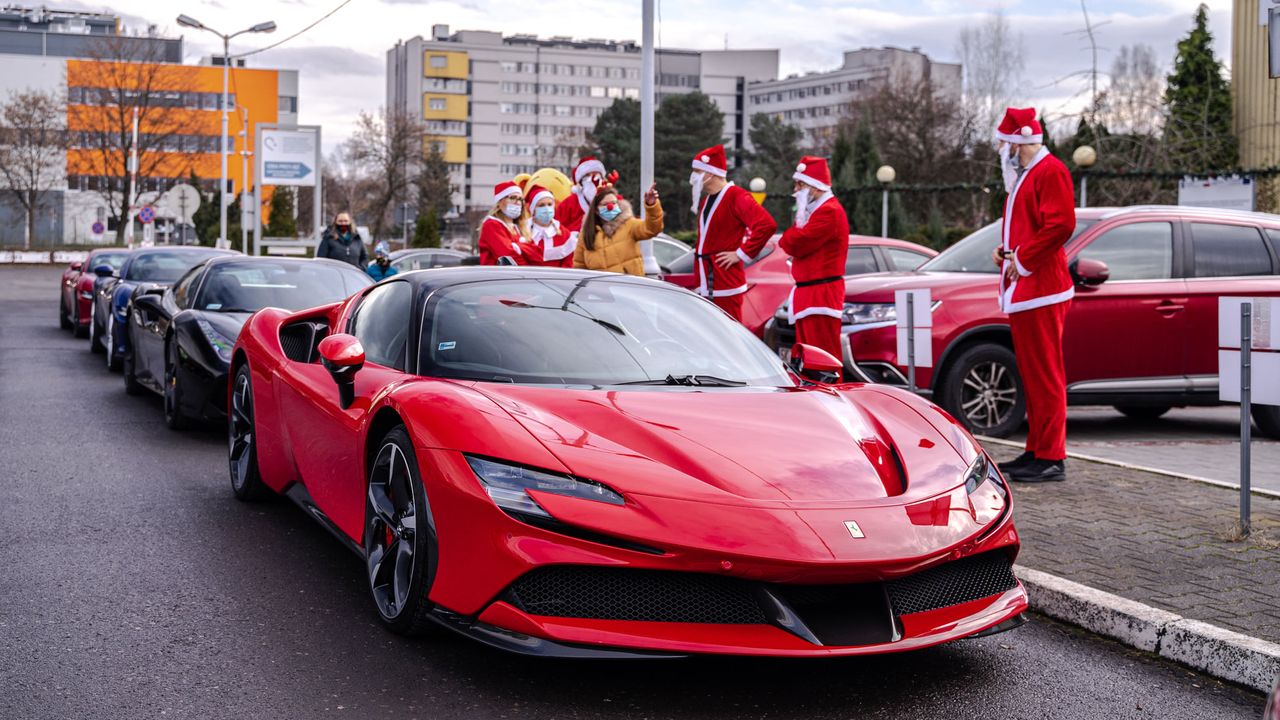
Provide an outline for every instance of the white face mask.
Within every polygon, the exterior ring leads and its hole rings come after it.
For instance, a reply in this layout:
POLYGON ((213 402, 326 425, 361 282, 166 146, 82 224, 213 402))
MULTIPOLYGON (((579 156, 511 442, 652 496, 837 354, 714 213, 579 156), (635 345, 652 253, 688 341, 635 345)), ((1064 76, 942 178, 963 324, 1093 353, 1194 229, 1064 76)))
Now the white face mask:
POLYGON ((695 170, 690 177, 690 184, 692 188, 692 210, 695 215, 699 210, 698 206, 702 195, 704 180, 704 174, 695 170))
POLYGON ((503 214, 510 219, 514 220, 520 217, 522 209, 522 205, 515 203, 508 203, 502 207, 503 214))

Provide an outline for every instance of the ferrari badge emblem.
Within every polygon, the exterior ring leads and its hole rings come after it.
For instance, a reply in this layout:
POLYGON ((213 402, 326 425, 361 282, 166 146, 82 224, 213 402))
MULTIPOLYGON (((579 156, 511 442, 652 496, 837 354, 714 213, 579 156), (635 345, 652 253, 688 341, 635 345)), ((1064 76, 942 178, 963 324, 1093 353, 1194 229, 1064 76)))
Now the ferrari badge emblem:
POLYGON ((845 521, 844 523, 851 536, 856 539, 865 538, 865 535, 856 521, 845 521))

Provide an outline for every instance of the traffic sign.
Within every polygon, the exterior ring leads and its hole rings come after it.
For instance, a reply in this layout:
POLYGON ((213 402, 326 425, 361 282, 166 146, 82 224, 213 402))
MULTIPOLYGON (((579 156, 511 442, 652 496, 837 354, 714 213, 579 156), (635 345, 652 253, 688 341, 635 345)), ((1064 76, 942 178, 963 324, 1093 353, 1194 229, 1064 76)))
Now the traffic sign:
POLYGON ((105 231, 105 227, 103 223, 99 221, 95 221, 91 226, 91 232, 95 235, 102 235, 105 231))
POLYGON ((313 170, 303 162, 264 162, 264 170, 263 181, 295 180, 307 177, 313 170))
POLYGON ((181 183, 169 189, 160 199, 157 204, 161 207, 166 217, 176 217, 189 224, 193 221, 193 216, 202 203, 201 195, 197 189, 189 184, 181 183))
POLYGON ((153 206, 148 205, 143 207, 139 212, 138 216, 140 221, 145 224, 150 224, 156 219, 156 212, 153 206))
POLYGON ((316 186, 321 159, 320 154, 319 133, 317 128, 285 128, 260 126, 256 157, 259 162, 261 185, 316 186))

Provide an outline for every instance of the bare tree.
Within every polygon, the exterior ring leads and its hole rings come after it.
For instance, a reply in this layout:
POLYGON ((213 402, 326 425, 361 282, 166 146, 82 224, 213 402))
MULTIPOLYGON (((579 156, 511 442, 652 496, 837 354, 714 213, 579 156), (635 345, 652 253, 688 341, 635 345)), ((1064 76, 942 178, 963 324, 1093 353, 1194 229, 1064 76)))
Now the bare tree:
POLYGON ((37 211, 42 207, 47 193, 65 184, 65 153, 67 136, 63 117, 64 99, 60 92, 27 90, 11 93, 7 102, 0 106, 0 175, 6 188, 25 213, 24 234, 24 247, 29 250, 36 233, 37 211))
POLYGON ((1098 119, 1111 133, 1131 133, 1141 135, 1154 136, 1159 134, 1163 126, 1164 114, 1162 100, 1165 88, 1165 77, 1155 58, 1154 50, 1148 45, 1140 44, 1132 46, 1122 46, 1113 62, 1109 87, 1101 95, 1098 103, 1100 112, 1098 119))
POLYGON ((967 25, 960 30, 957 46, 963 73, 963 115, 980 134, 984 132, 989 136, 1015 92, 1021 87, 1024 67, 1024 44, 1022 35, 1014 32, 1003 10, 994 10, 978 25, 967 25))
POLYGON ((374 240, 381 238, 390 226, 390 212, 397 202, 407 201, 425 130, 422 120, 409 113, 392 110, 381 109, 376 113, 360 112, 355 132, 347 142, 345 150, 353 165, 373 180, 367 208, 374 240))
POLYGON ((194 152, 218 152, 218 123, 189 108, 196 101, 194 68, 165 62, 161 46, 144 38, 108 35, 95 43, 88 60, 68 62, 68 88, 74 94, 68 106, 67 122, 73 148, 68 161, 68 174, 94 176, 101 180, 94 184, 107 202, 110 215, 117 223, 117 242, 123 242, 131 208, 137 203, 143 189, 133 184, 128 161, 134 146, 134 124, 136 119, 137 177, 142 178, 171 178, 177 183, 191 172, 194 152))

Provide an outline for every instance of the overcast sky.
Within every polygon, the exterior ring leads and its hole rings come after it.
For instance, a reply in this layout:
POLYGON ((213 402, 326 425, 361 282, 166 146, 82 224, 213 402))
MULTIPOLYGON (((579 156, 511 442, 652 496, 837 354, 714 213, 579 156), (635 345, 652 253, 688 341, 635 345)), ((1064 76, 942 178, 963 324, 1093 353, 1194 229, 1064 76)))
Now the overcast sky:
MULTIPOLYGON (((658 0, 661 17, 658 29, 660 46, 701 49, 736 48, 781 48, 782 75, 838 67, 844 50, 872 46, 919 47, 937 60, 956 61, 956 38, 960 27, 981 22, 985 12, 1002 7, 1014 31, 1024 36, 1028 81, 1023 93, 1026 103, 1040 106, 1053 115, 1078 109, 1085 77, 1091 63, 1088 45, 1079 33, 1085 24, 1079 3, 1072 0, 919 0, 910 3, 892 0, 658 0)), ((285 46, 254 56, 255 66, 300 69, 300 116, 303 123, 324 125, 326 151, 348 136, 358 110, 379 108, 385 101, 385 52, 400 39, 429 34, 432 24, 445 23, 453 29, 486 29, 512 33, 640 40, 640 0, 585 3, 580 0, 543 0, 527 3, 484 0, 352 0, 331 17, 285 46)), ((155 0, 115 0, 109 6, 89 0, 50 1, 49 6, 118 11, 132 28, 155 22, 166 35, 185 34, 188 62, 221 47, 214 36, 178 27, 174 19, 180 11, 224 32, 271 19, 280 27, 274 35, 244 35, 233 43, 232 53, 268 44, 298 30, 336 7, 342 0, 176 0, 159 16, 155 0)), ((1099 68, 1105 73, 1120 46, 1144 43, 1153 47, 1161 64, 1171 65, 1175 41, 1187 32, 1199 0, 1086 0, 1100 46, 1099 68)), ((1225 63, 1230 59, 1231 0, 1208 0, 1216 50, 1225 63)))

